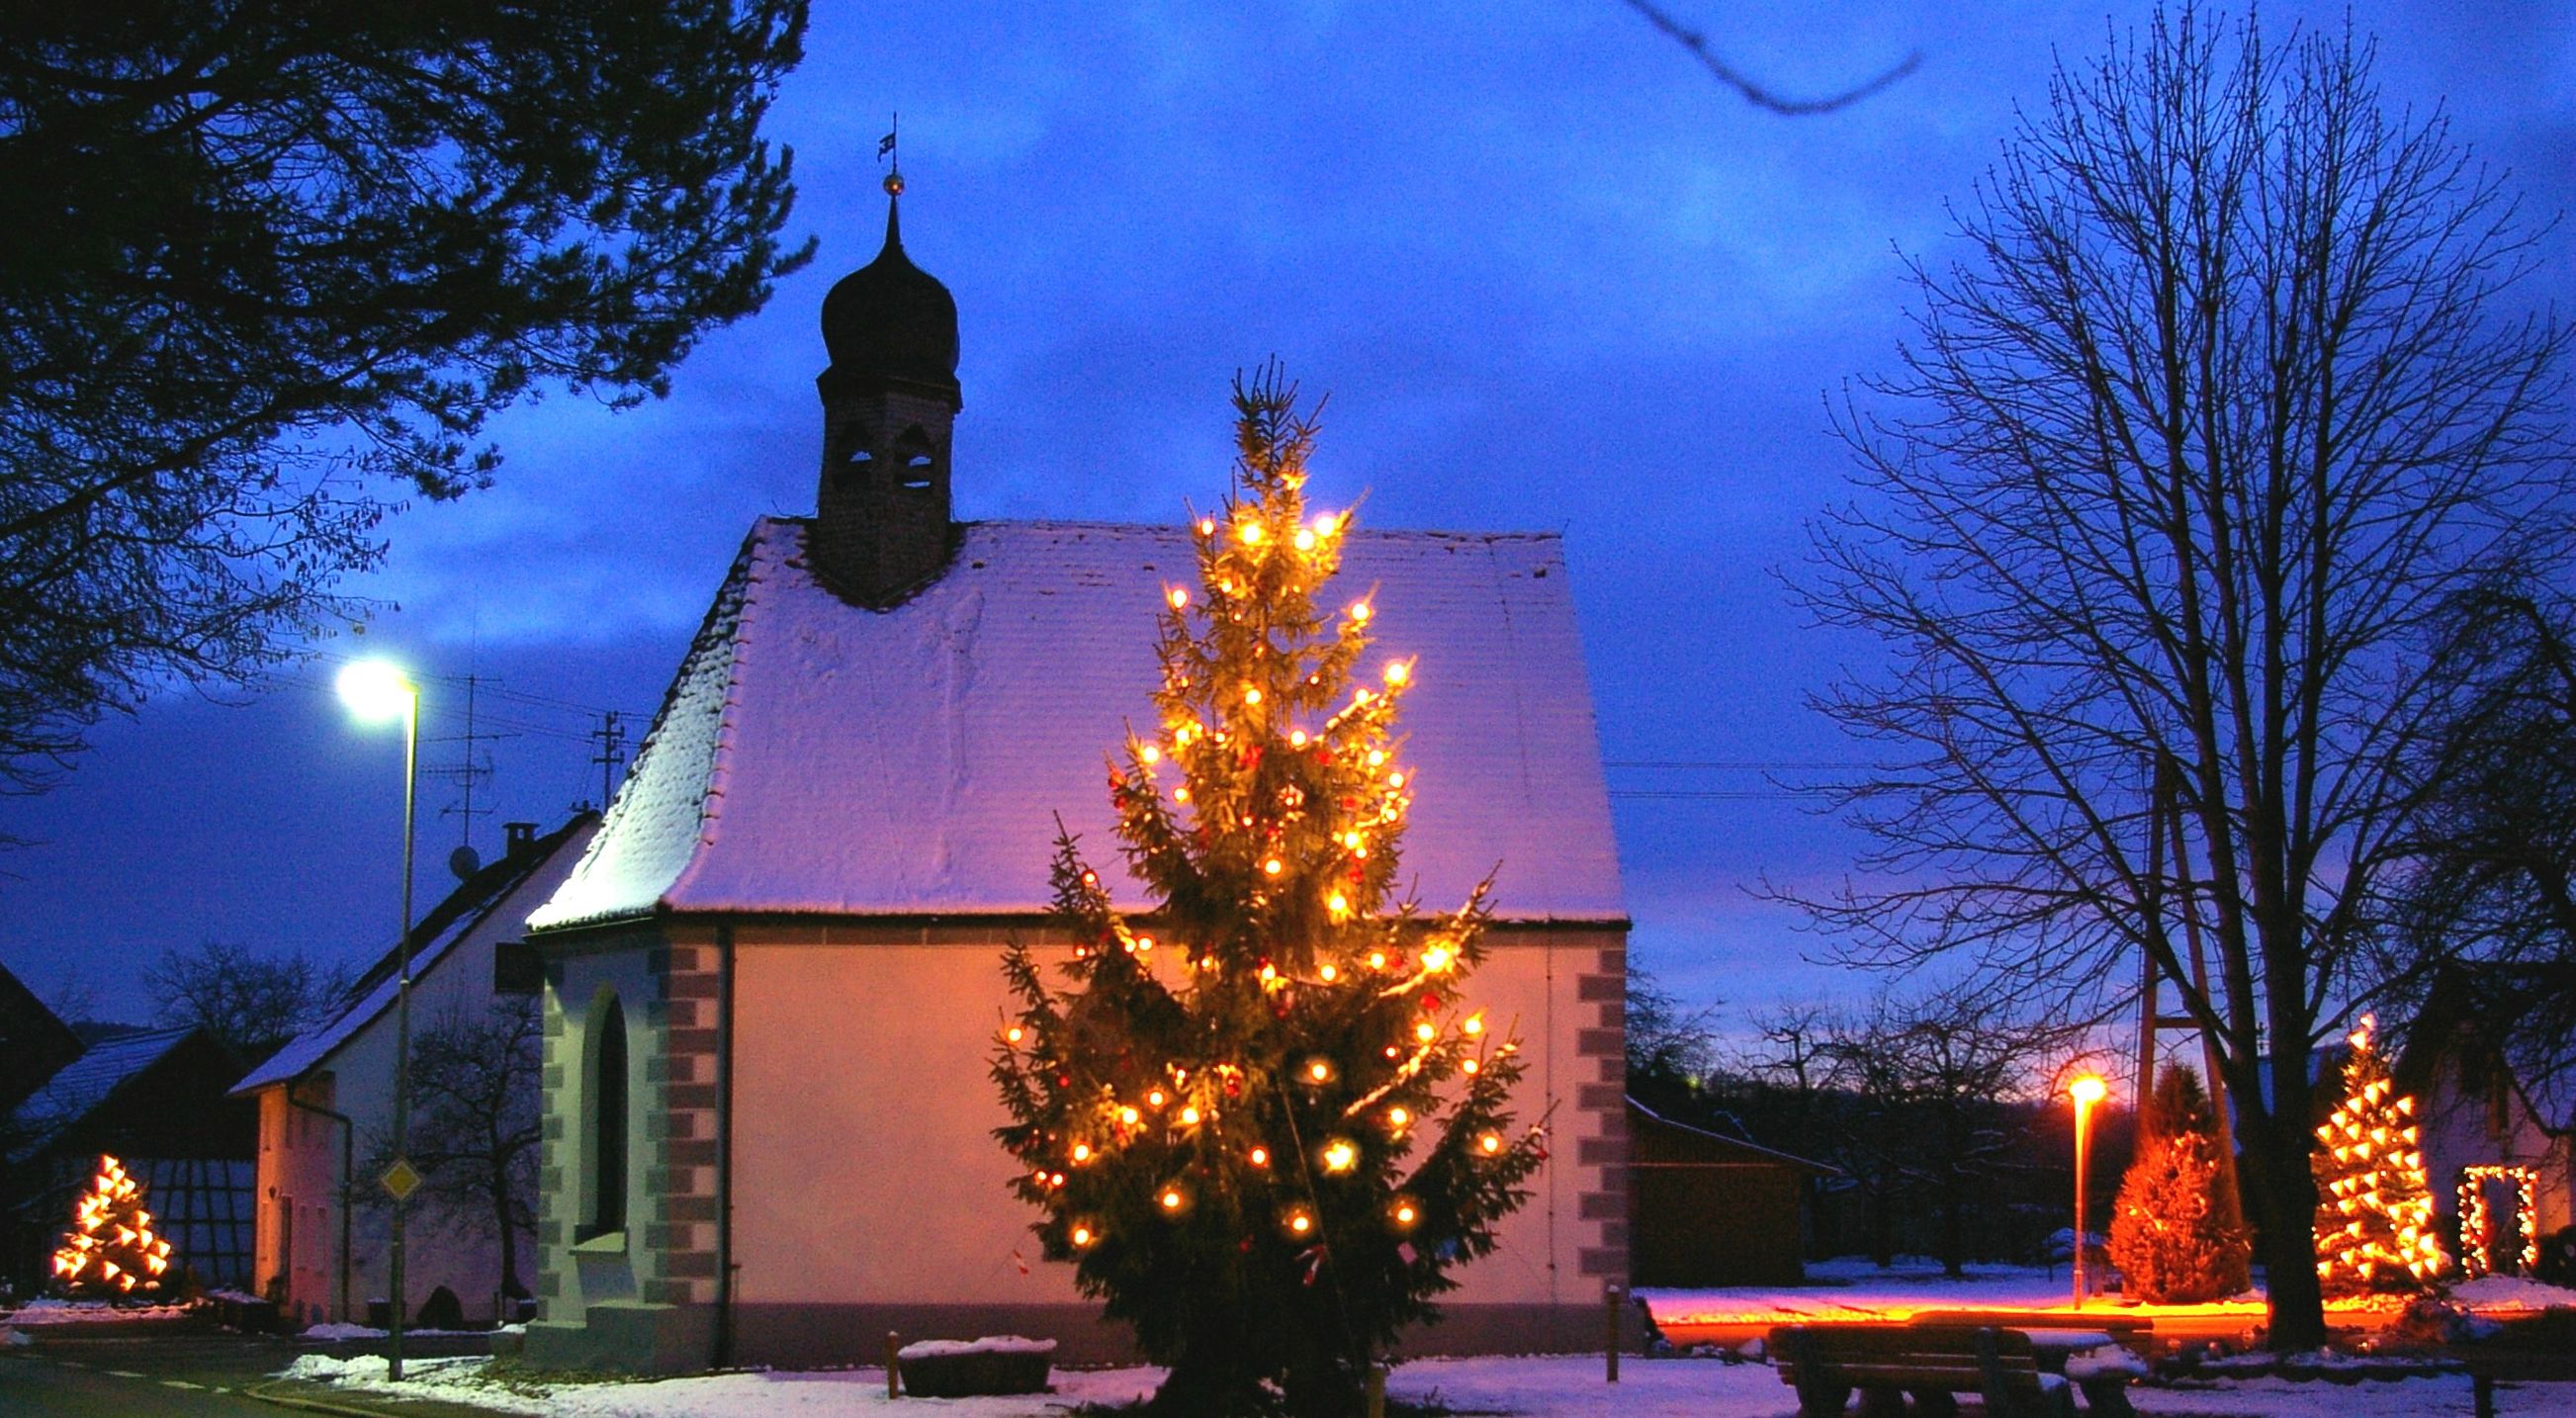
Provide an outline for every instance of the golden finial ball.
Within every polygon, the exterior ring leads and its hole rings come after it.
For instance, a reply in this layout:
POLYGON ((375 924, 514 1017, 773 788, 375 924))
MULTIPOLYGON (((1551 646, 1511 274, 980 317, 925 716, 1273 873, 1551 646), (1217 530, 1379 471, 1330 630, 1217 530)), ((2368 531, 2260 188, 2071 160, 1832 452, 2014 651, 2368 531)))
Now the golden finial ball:
POLYGON ((905 191, 905 183, 900 173, 890 173, 883 179, 883 186, 888 195, 899 197, 905 191))

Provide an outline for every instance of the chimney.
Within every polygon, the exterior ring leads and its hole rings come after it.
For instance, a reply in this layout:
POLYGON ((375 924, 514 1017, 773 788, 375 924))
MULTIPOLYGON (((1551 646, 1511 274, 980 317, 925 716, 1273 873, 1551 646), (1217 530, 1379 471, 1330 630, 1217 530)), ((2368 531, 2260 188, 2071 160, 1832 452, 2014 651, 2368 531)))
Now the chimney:
POLYGON ((532 822, 514 821, 504 823, 506 856, 511 859, 519 859, 534 853, 537 823, 532 822))

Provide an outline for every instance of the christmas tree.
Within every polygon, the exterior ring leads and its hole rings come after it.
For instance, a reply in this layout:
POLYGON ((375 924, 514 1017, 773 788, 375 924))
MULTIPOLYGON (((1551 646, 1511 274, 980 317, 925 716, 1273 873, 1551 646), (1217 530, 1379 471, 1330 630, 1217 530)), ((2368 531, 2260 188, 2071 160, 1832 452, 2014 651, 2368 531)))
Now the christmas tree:
POLYGON ((2315 1225, 2319 1276, 2329 1295, 2374 1291, 2403 1293, 2423 1289, 2448 1265, 2433 1226, 2433 1206, 2419 1149, 2413 1097, 2395 1095, 2388 1069, 2373 1040, 2374 1019, 2366 1015, 2348 1039, 2352 1050, 2344 1071, 2345 1098, 2318 1133, 2312 1164, 2321 1199, 2315 1225))
POLYGON ((993 1073, 1013 1122, 997 1134, 1022 1165, 1016 1191, 1045 1213, 1034 1229, 1048 1258, 1074 1262, 1078 1284, 1171 1372, 1152 1407, 1163 1414, 1356 1413, 1368 1366, 1405 1324, 1430 1319, 1458 1264, 1493 1250, 1496 1224, 1527 1196, 1520 1185, 1544 1157, 1538 1129, 1513 1134, 1508 1095, 1523 1069, 1513 1037, 1462 999, 1489 912, 1484 886, 1449 914, 1426 916, 1392 891, 1413 782, 1393 732, 1413 661, 1383 660, 1373 685, 1352 683, 1369 645, 1370 601, 1318 609, 1350 527, 1347 514, 1307 515, 1302 491, 1315 425, 1274 369, 1235 387, 1239 458, 1225 505, 1194 523, 1198 587, 1167 587, 1159 644, 1158 730, 1130 736, 1107 775, 1124 862, 1153 899, 1148 913, 1121 912, 1073 837, 1059 833, 1053 876, 1057 920, 1073 947, 1064 989, 1049 988, 1024 944, 1004 964, 1021 1009, 1003 1028, 993 1073))
POLYGON ((151 1214, 143 1207, 144 1189, 114 1157, 102 1156, 91 1190, 76 1200, 72 1225, 53 1257, 53 1272, 58 1285, 69 1297, 121 1299, 157 1290, 168 1266, 171 1244, 153 1232, 151 1214))
POLYGON ((2168 1067, 2160 1078, 2150 1107, 2142 1115, 2138 1153, 2120 1188, 2108 1242, 2109 1257, 2121 1272, 2126 1293, 2150 1303, 2200 1303, 2230 1296, 2247 1287, 2250 1239, 2230 1224, 2223 1189, 2228 1182, 2218 1154, 2214 1117, 2196 1074, 2187 1068, 2168 1067))

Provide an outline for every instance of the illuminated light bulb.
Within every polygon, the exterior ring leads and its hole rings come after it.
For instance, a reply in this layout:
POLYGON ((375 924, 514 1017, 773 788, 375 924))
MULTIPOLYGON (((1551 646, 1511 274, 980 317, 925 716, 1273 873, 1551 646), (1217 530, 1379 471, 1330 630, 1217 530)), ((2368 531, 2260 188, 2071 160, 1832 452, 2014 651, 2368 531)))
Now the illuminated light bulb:
POLYGON ((1266 1167, 1269 1162, 1269 1153, 1266 1147, 1256 1145, 1248 1152, 1247 1157, 1250 1164, 1256 1167, 1266 1167))
POLYGON ((1331 536, 1339 530, 1342 520, 1341 514, 1331 513, 1321 513, 1314 518, 1313 525, 1316 534, 1324 536, 1331 536))
POLYGON ((1216 529, 1216 524, 1213 518, 1204 517, 1199 520, 1197 527, 1198 533, 1203 537, 1213 535, 1216 529))
POLYGON ((1373 768, 1383 765, 1386 760, 1386 754, 1381 750, 1373 749, 1366 755, 1366 760, 1369 766, 1373 768))
POLYGON ((1239 529, 1240 539, 1247 545, 1258 545, 1263 541, 1264 533, 1262 526, 1256 521, 1246 521, 1239 529))
POLYGON ((1167 1188, 1159 1198, 1161 1204, 1166 1211, 1177 1211, 1183 1205, 1185 1198, 1177 1188, 1167 1188))
POLYGON ((1060 1172, 1049 1174, 1048 1181, 1050 1187, 1059 1189, 1064 1186, 1066 1179, 1064 1174, 1060 1172))
POLYGON ((1195 1126, 1202 1120, 1200 1110, 1194 1106, 1184 1106, 1179 1115, 1179 1119, 1184 1126, 1195 1126))
POLYGON ((1296 549, 1302 552, 1311 551, 1316 543, 1315 534, 1310 530, 1301 528, 1295 535, 1293 540, 1296 549))
POLYGON ((1078 1248, 1086 1247, 1091 1244, 1094 1234, 1089 1227, 1078 1225, 1071 1230, 1070 1237, 1071 1244, 1078 1248))
POLYGON ((1437 1036, 1437 1030, 1434 1025, 1426 1021, 1417 1025, 1415 1031, 1416 1038, 1425 1043, 1433 1041, 1437 1036))
POLYGON ((1383 1050, 1385 1056, 1391 1060, 1400 1057, 1402 1051, 1398 1046, 1390 1045, 1383 1050))
POLYGON ((1309 1064, 1308 1071, 1310 1078, 1316 1082, 1328 1081, 1332 1072, 1329 1063, 1318 1058, 1309 1064))
POLYGON ((1406 1126, 1410 1120, 1409 1110, 1399 1106, 1388 1109, 1387 1118, 1391 1125, 1400 1128, 1406 1126))
POLYGON ((1077 1164, 1087 1162, 1092 1155, 1092 1148, 1086 1143, 1077 1143, 1073 1148, 1071 1154, 1073 1159, 1077 1164))
POLYGON ((1359 601, 1352 604, 1348 609, 1348 615, 1354 622, 1363 623, 1368 621, 1373 613, 1371 605, 1365 601, 1359 601))
POLYGON ((1388 781, 1391 787, 1396 788, 1403 787, 1407 777, 1400 771, 1389 772, 1388 781))
POLYGON ((1484 1028, 1483 1016, 1479 1014, 1466 1019, 1462 1025, 1463 1032, 1471 1036, 1481 1034, 1484 1028))
POLYGON ((1292 747, 1304 747, 1308 740, 1308 735, 1301 729, 1290 732, 1289 739, 1292 747))
POLYGON ((1416 1208, 1411 1203, 1400 1203, 1393 1213, 1395 1221, 1400 1225, 1409 1226, 1415 1222, 1418 1216, 1416 1208))
POLYGON ((1312 1218, 1307 1213, 1299 1212, 1290 1217, 1288 1225, 1291 1232, 1300 1236, 1307 1234, 1312 1229, 1313 1223, 1312 1218))
POLYGON ((1450 962, 1451 954, 1445 947, 1434 946, 1424 952, 1422 958, 1423 969, 1435 972, 1446 969, 1450 962))
POLYGON ((1386 963, 1386 955, 1381 951, 1372 951, 1368 957, 1368 964, 1375 969, 1383 969, 1386 963))
POLYGON ((1357 1160, 1357 1149, 1347 1141, 1334 1140, 1323 1149, 1322 1156, 1323 1164, 1328 1172, 1338 1173, 1350 1170, 1357 1160))
POLYGON ((1159 748, 1152 744, 1146 744, 1141 747, 1139 755, 1142 762, 1149 766, 1153 765, 1159 762, 1161 755, 1159 748))
POLYGON ((1175 802, 1188 802, 1190 795, 1187 786, 1182 786, 1174 788, 1173 797, 1175 802))
POLYGON ((1265 963, 1259 970, 1259 978, 1266 983, 1277 979, 1277 973, 1274 966, 1265 963))
POLYGON ((1488 1131, 1479 1138, 1479 1145, 1482 1151, 1489 1155, 1498 1153, 1503 1148, 1503 1141, 1498 1133, 1488 1131))
POLYGON ((1140 936, 1135 939, 1135 947, 1138 952, 1146 952, 1154 948, 1155 942, 1150 936, 1140 936))
POLYGON ((1141 1116, 1138 1110, 1132 1106, 1120 1108, 1118 1116, 1121 1122, 1126 1125, 1133 1126, 1139 1122, 1141 1116))
POLYGON ((1480 1072, 1481 1065, 1477 1059, 1468 1058, 1461 1061, 1462 1072, 1472 1076, 1480 1072))
POLYGON ((1328 898, 1327 904, 1329 910, 1335 913, 1343 913, 1349 909, 1349 903, 1347 898, 1341 891, 1334 891, 1328 898))
POLYGON ((1392 686, 1401 686, 1409 680, 1410 668, 1404 661, 1390 661, 1384 666, 1383 675, 1386 682, 1392 686))
POLYGON ((1265 874, 1273 876, 1279 875, 1283 869, 1283 862, 1279 859, 1275 857, 1265 860, 1263 867, 1265 874))
POLYGON ((1256 686, 1246 685, 1243 696, 1245 701, 1248 705, 1259 705, 1263 698, 1261 690, 1256 686))
POLYGON ((1172 608, 1176 610, 1183 609, 1188 604, 1189 596, 1185 588, 1175 586, 1168 590, 1168 601, 1172 608))
POLYGON ((1014 1025, 1005 1030, 1006 1041, 1015 1044, 1022 1042, 1025 1036, 1025 1029, 1019 1025, 1014 1025))
POLYGON ((1320 967, 1319 974, 1321 979, 1327 983, 1331 983, 1337 978, 1338 972, 1337 967, 1328 962, 1320 967))

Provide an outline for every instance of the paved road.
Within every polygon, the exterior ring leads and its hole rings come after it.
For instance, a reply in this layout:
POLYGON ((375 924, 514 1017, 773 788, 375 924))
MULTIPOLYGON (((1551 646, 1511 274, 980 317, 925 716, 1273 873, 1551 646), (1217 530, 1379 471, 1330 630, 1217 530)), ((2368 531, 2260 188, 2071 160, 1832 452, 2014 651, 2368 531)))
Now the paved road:
MULTIPOLYGON (((33 1345, 0 1348, 0 1414, 10 1418, 236 1418, 285 1418, 289 1411, 249 1396, 245 1392, 313 1348, 274 1338, 188 1330, 81 1337, 35 1332, 33 1345)), ((449 1418, 470 1413, 489 1413, 441 1403, 384 1402, 330 1393, 331 1401, 409 1418, 449 1418)), ((347 1353, 360 1346, 340 1345, 328 1352, 347 1353)))

